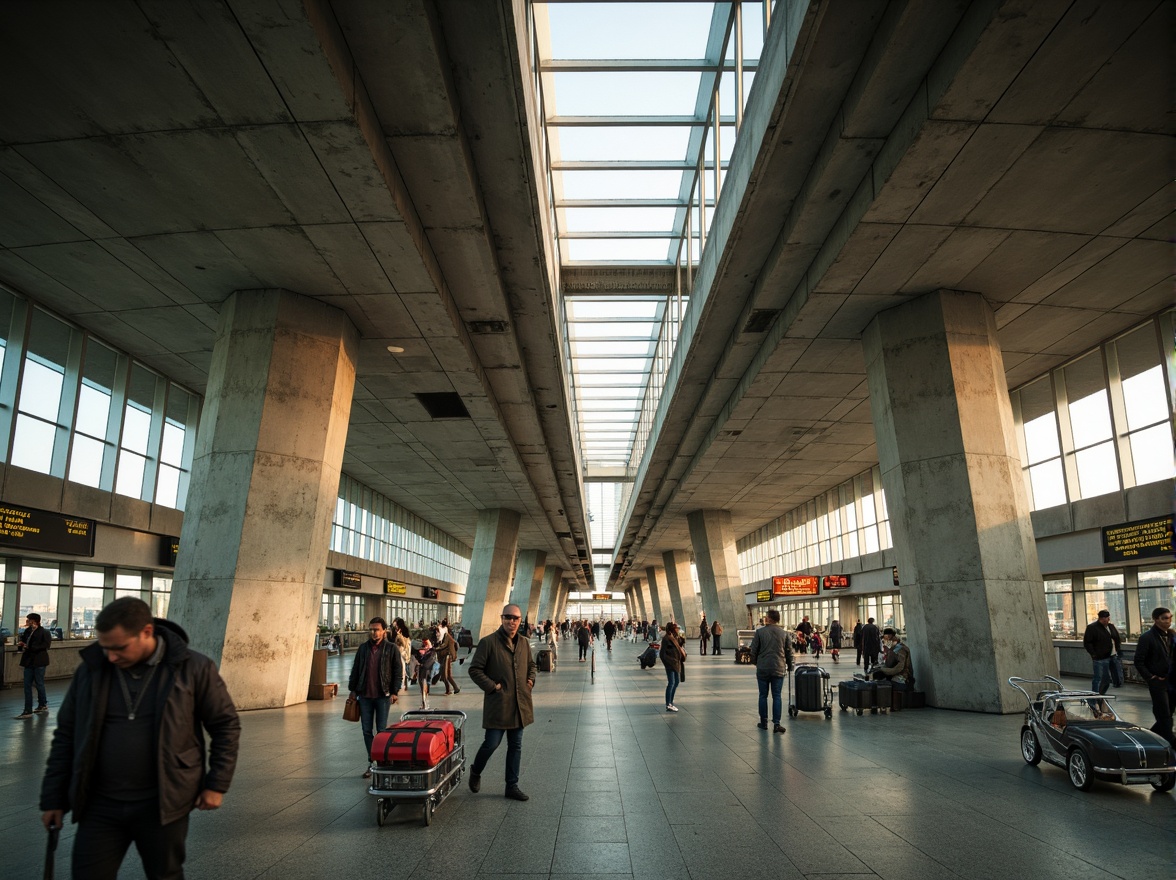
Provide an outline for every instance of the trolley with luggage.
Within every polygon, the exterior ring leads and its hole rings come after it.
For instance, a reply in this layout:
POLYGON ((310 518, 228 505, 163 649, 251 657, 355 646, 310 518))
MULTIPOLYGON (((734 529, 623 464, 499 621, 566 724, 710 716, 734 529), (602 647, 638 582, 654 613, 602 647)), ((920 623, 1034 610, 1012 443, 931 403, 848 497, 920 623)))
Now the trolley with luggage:
POLYGON ((752 661, 750 648, 750 644, 755 634, 755 630, 737 630, 736 635, 736 645, 734 653, 734 662, 738 665, 750 665, 752 661))
POLYGON ((367 792, 376 798, 376 818, 378 826, 383 826, 388 816, 396 806, 403 804, 421 804, 423 825, 430 825, 435 810, 460 783, 465 766, 463 735, 466 713, 458 710, 414 710, 405 713, 400 721, 377 733, 371 747, 371 781, 367 792))
POLYGON ((867 708, 872 714, 887 713, 892 705, 892 685, 890 681, 876 681, 867 679, 859 673, 852 679, 839 683, 839 702, 841 711, 854 710, 860 717, 867 708))
POLYGON ((794 676, 789 676, 788 711, 789 716, 794 718, 801 712, 820 712, 829 720, 832 716, 833 696, 829 673, 825 668, 815 664, 799 663, 795 665, 794 676), (795 690, 793 686, 793 677, 795 677, 795 690))

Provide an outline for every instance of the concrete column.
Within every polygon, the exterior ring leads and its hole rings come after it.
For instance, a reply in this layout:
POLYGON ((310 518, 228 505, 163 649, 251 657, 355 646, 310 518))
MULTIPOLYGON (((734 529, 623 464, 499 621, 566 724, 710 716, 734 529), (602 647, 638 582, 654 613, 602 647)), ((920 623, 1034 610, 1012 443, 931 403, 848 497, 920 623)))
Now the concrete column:
POLYGON ((519 553, 515 571, 514 581, 511 593, 511 602, 520 606, 527 621, 535 623, 540 612, 540 599, 546 556, 546 551, 526 550, 519 553))
POLYGON ((689 595, 691 608, 695 604, 693 600, 693 580, 691 572, 689 551, 673 550, 662 553, 664 567, 657 570, 664 572, 667 596, 667 606, 681 626, 684 625, 686 603, 683 598, 689 595))
POLYGON ((286 706, 306 700, 311 658, 354 385, 358 335, 344 312, 285 290, 236 291, 223 303, 197 440, 169 615, 187 630, 193 647, 216 660, 237 706, 246 709, 286 706))
POLYGON ((735 622, 737 628, 744 628, 747 615, 730 513, 722 510, 699 510, 688 514, 687 518, 699 580, 703 609, 709 621, 718 620, 725 626, 729 620, 735 622))
POLYGON ((1046 617, 1041 578, 995 320, 990 308, 979 294, 938 291, 878 314, 863 334, 871 406, 898 567, 909 642, 918 685, 934 705, 945 708, 1002 713, 1023 711, 1023 698, 1005 683, 1010 675, 1032 678, 1057 674, 1046 617))
POLYGON ((569 594, 571 590, 571 584, 567 581, 561 580, 557 580, 554 588, 556 596, 555 605, 555 611, 560 621, 566 615, 566 607, 569 594))
POLYGON ((540 587, 540 596, 537 603, 537 614, 546 619, 549 615, 554 621, 559 601, 559 594, 562 582, 563 569, 557 566, 548 566, 541 572, 540 587))
POLYGON ((478 519, 462 616, 463 625, 471 630, 475 641, 494 632, 500 625, 501 608, 507 603, 508 589, 516 555, 520 516, 516 511, 501 508, 480 511, 478 519))
POLYGON ((682 619, 679 612, 681 605, 680 599, 669 586, 666 569, 660 566, 648 566, 646 570, 646 582, 658 610, 656 617, 659 622, 663 624, 671 620, 675 620, 682 624, 682 619))

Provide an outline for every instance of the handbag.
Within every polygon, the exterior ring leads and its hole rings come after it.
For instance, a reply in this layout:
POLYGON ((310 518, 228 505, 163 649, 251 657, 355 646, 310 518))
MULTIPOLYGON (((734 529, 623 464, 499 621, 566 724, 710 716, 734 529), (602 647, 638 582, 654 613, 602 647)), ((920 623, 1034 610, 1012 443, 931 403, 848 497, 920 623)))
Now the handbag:
POLYGON ((361 714, 357 697, 352 693, 347 699, 344 706, 343 719, 350 722, 359 722, 361 714))

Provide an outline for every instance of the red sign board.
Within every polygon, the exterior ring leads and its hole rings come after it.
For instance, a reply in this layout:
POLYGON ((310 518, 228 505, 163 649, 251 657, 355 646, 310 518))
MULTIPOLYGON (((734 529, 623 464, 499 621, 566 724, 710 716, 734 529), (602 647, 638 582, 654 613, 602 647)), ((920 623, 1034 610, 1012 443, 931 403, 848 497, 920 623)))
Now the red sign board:
POLYGON ((817 595, 819 591, 819 578, 815 576, 774 576, 772 580, 772 593, 776 596, 788 596, 817 595))
POLYGON ((849 588, 850 584, 850 579, 848 575, 831 575, 823 577, 822 581, 823 589, 827 591, 834 590, 841 590, 849 588))

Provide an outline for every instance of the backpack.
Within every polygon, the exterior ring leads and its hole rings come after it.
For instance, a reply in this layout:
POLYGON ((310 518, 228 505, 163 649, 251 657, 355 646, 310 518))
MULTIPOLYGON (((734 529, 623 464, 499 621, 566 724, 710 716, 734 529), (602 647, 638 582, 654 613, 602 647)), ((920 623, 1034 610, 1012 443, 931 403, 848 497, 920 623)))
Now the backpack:
POLYGON ((720 623, 716 622, 713 626, 713 635, 717 636, 721 636, 723 632, 723 629, 720 623))

